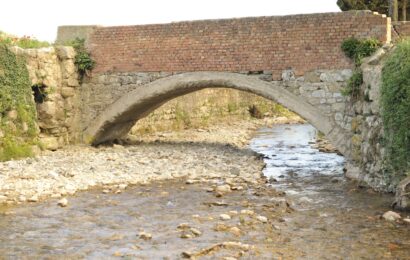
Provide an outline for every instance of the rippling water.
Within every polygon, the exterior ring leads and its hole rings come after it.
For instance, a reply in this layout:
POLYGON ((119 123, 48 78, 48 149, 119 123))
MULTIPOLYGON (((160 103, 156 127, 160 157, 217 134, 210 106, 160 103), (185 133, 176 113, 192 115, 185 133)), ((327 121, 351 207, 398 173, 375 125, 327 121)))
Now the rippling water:
POLYGON ((343 168, 344 158, 334 153, 322 153, 310 146, 316 136, 316 130, 310 125, 279 125, 272 128, 266 128, 260 129, 252 141, 251 148, 265 156, 266 168, 263 172, 268 178, 272 177, 275 181, 272 186, 286 192, 288 196, 293 202, 293 207, 297 210, 288 217, 287 228, 282 229, 290 237, 294 246, 304 251, 307 259, 410 259, 410 227, 387 222, 381 219, 380 215, 389 210, 392 196, 384 194, 378 194, 368 189, 361 188, 347 181, 343 175, 343 168))

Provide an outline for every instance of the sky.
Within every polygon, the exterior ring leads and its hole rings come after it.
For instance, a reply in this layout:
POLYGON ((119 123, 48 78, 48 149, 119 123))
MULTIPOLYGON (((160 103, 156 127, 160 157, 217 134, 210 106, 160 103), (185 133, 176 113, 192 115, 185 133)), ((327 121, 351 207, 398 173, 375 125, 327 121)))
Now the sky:
POLYGON ((282 15, 308 13, 335 12, 339 11, 335 0, 227 0, 107 0, 3 0, 0 4, 0 31, 19 36, 25 35, 51 42, 55 41, 58 25, 99 25, 104 26, 148 24, 157 23, 165 23, 177 21, 205 19, 230 18, 235 17, 264 16, 282 15))

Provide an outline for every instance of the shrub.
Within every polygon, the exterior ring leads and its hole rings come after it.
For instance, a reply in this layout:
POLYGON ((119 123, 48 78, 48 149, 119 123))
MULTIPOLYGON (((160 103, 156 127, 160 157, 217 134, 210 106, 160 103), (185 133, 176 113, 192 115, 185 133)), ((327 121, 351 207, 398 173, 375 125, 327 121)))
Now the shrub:
POLYGON ((77 67, 79 73, 81 77, 88 75, 90 71, 94 68, 95 64, 95 62, 91 57, 85 46, 85 39, 76 38, 76 39, 65 44, 71 46, 76 50, 76 52, 75 63, 77 67))
POLYGON ((385 166, 389 176, 393 182, 397 181, 410 171, 410 166, 410 38, 399 43, 391 55, 387 59, 384 65, 382 73, 381 103, 382 107, 382 115, 384 126, 384 142, 386 149, 386 159, 385 166))
POLYGON ((381 47, 381 42, 376 39, 364 39, 360 40, 355 38, 350 38, 343 41, 343 42, 341 46, 342 50, 345 54, 348 57, 354 60, 354 61, 357 67, 361 64, 363 58, 372 55, 377 49, 381 47))

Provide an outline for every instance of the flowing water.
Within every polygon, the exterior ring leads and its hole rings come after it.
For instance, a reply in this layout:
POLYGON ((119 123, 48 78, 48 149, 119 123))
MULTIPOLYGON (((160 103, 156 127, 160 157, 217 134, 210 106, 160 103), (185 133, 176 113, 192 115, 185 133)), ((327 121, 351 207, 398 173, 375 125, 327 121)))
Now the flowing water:
POLYGON ((380 219, 380 215, 389 210, 392 199, 392 195, 378 194, 368 189, 362 189, 346 180, 343 176, 343 157, 333 153, 323 153, 310 147, 316 136, 316 130, 310 125, 283 125, 259 130, 251 144, 252 149, 264 155, 266 164, 265 175, 272 180, 275 188, 285 191, 294 203, 293 207, 298 211, 288 217, 286 233, 292 238, 292 244, 303 251, 307 259, 410 259, 410 227, 387 222, 380 219))
POLYGON ((379 216, 390 208, 391 196, 378 194, 358 187, 345 180, 343 176, 343 157, 335 154, 322 153, 310 146, 316 135, 315 129, 308 125, 280 125, 272 128, 266 128, 259 130, 249 146, 254 150, 264 155, 267 166, 264 171, 274 189, 284 191, 294 211, 290 212, 274 206, 276 202, 286 200, 271 189, 263 194, 257 187, 223 196, 223 206, 211 206, 216 199, 214 194, 204 191, 205 186, 200 184, 186 185, 180 181, 160 182, 146 186, 135 186, 120 194, 102 194, 100 190, 83 192, 69 199, 70 206, 66 208, 57 207, 55 201, 0 209, 0 259, 114 259, 122 257, 128 259, 179 259, 183 251, 205 248, 224 241, 235 241, 258 246, 258 250, 244 253, 226 249, 204 256, 205 259, 223 259, 219 257, 234 256, 243 259, 410 259, 410 227, 382 220, 379 216), (249 208, 270 218, 269 224, 263 224, 237 217, 232 212, 232 220, 224 221, 224 225, 238 226, 241 230, 241 236, 215 229, 220 214, 249 208), (182 222, 201 231, 201 235, 187 240, 180 237, 185 231, 177 228, 182 222), (152 239, 145 240, 138 237, 140 231, 152 233, 152 239))

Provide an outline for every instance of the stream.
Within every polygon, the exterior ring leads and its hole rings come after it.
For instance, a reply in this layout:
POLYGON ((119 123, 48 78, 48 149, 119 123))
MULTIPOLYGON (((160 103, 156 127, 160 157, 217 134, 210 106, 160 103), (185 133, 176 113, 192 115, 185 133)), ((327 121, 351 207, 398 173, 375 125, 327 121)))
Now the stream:
POLYGON ((181 259, 184 252, 213 247, 199 259, 410 259, 410 227, 382 220, 380 216, 390 209, 391 196, 377 193, 365 188, 361 188, 345 179, 343 175, 344 157, 331 153, 322 153, 310 146, 316 136, 316 131, 311 125, 278 125, 271 128, 262 128, 255 135, 249 147, 264 156, 266 166, 263 171, 269 180, 268 187, 254 187, 229 193, 221 198, 206 190, 211 185, 198 183, 188 185, 182 180, 163 181, 145 185, 135 185, 118 194, 104 194, 98 189, 79 193, 69 199, 69 207, 61 208, 52 200, 40 203, 0 208, 0 259, 181 259), (246 209, 268 217, 268 223, 255 221, 255 217, 240 215, 246 209), (220 244, 226 241, 242 242, 241 250, 220 244), (219 215, 230 213, 231 218, 221 222, 219 215), (141 239, 141 232, 149 233, 153 238, 141 239), (255 249, 245 249, 244 245, 255 245, 255 249), (239 231, 233 232, 232 227, 237 227, 239 231), (201 232, 193 232, 193 228, 201 232))

